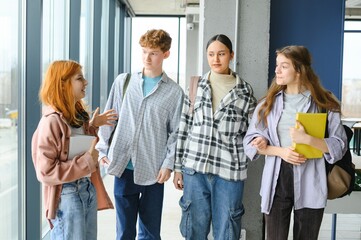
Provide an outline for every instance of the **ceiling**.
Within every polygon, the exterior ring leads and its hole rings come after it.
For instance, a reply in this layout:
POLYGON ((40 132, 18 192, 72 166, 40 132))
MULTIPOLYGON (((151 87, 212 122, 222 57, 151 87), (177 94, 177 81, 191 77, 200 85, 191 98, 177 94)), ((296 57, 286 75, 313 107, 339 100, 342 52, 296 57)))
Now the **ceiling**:
POLYGON ((186 15, 186 7, 193 7, 191 6, 198 7, 199 5, 199 0, 122 0, 130 9, 130 11, 133 16, 142 15, 186 15))
POLYGON ((346 0, 346 5, 345 16, 346 14, 345 18, 355 18, 360 19, 361 17, 361 0, 346 0))
POLYGON ((361 0, 346 0, 346 8, 361 8, 361 0))
MULTIPOLYGON (((186 15, 186 9, 190 9, 190 8, 199 6, 199 0, 121 0, 128 6, 129 12, 132 16, 147 15, 186 15)), ((357 16, 361 17, 361 0, 345 0, 346 4, 346 15, 351 16, 357 16)))

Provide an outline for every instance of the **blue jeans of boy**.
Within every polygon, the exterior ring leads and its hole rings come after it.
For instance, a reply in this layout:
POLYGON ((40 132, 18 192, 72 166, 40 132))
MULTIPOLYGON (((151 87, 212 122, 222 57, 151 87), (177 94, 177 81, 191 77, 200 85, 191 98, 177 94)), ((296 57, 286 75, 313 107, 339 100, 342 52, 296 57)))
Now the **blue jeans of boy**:
POLYGON ((182 209, 182 217, 180 227, 181 233, 184 238, 191 240, 206 240, 210 230, 210 225, 212 222, 212 229, 214 240, 221 240, 225 239, 236 240, 240 240, 241 228, 241 218, 244 213, 244 209, 242 201, 244 185, 244 181, 228 181, 212 174, 200 174, 191 169, 184 168, 183 171, 184 191, 179 203, 182 209))
POLYGON ((96 191, 89 178, 85 177, 72 182, 63 184, 60 202, 57 211, 56 219, 51 220, 54 227, 51 231, 50 235, 52 240, 66 240, 70 239, 85 240, 97 240, 97 204, 96 191))
POLYGON ((138 238, 140 240, 160 240, 161 219, 163 202, 164 188, 164 184, 160 184, 156 183, 148 186, 143 186, 135 184, 133 178, 133 171, 126 169, 120 178, 116 177, 114 183, 114 192, 116 208, 116 240, 131 240, 136 238, 136 225, 138 214, 139 216, 138 231, 139 229, 138 238))

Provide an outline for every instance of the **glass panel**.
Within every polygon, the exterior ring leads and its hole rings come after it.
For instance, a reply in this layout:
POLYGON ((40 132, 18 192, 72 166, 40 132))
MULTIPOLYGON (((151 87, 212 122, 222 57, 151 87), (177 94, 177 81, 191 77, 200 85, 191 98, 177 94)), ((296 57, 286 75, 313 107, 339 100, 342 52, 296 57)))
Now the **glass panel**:
POLYGON ((359 30, 360 32, 361 28, 361 21, 345 21, 344 25, 344 29, 345 31, 350 30, 359 30))
MULTIPOLYGON (((142 34, 151 29, 162 29, 168 32, 172 39, 172 45, 170 51, 170 57, 163 62, 163 68, 167 75, 175 81, 178 82, 178 75, 177 77, 178 69, 178 46, 179 48, 178 30, 179 26, 177 17, 136 17, 132 19, 132 46, 131 69, 132 72, 137 71, 141 71, 143 66, 141 57, 142 55, 141 48, 139 44, 139 40, 142 34)), ((183 74, 185 66, 180 66, 183 68, 183 74)), ((185 40, 185 37, 182 37, 183 41, 185 40)))
POLYGON ((107 100, 108 92, 107 90, 108 86, 108 53, 108 48, 109 16, 109 0, 103 0, 102 3, 102 9, 101 30, 101 73, 100 98, 100 102, 101 110, 102 112, 104 108, 107 100))
POLYGON ((52 61, 56 60, 69 59, 69 0, 62 1, 50 0, 43 0, 43 17, 42 21, 43 25, 43 51, 42 55, 43 69, 44 74, 48 66, 52 61))
MULTIPOLYGON (((42 21, 43 25, 42 48, 42 75, 44 76, 48 66, 51 62, 55 60, 59 60, 68 59, 69 57, 69 0, 62 1, 52 0, 43 0, 43 17, 42 21)), ((43 237, 49 230, 49 225, 45 217, 44 204, 42 204, 42 231, 43 237)))
POLYGON ((18 134, 17 130, 18 110, 18 93, 20 77, 19 75, 20 67, 19 51, 20 47, 18 30, 20 25, 19 18, 19 1, 12 1, 0 0, 0 27, 1 33, 0 56, 0 154, 1 158, 0 163, 0 204, 1 208, 0 213, 0 239, 18 239, 18 185, 18 134))
POLYGON ((186 64, 186 24, 186 18, 182 17, 184 18, 180 18, 180 40, 179 47, 180 49, 179 54, 180 52, 179 60, 179 80, 178 82, 181 87, 185 90, 186 84, 186 78, 185 74, 186 64))
POLYGON ((86 93, 87 93, 84 99, 89 106, 89 110, 93 109, 92 108, 92 101, 91 103, 92 95, 92 86, 93 81, 92 77, 93 53, 92 49, 93 49, 93 0, 81 0, 81 7, 80 30, 80 63, 83 67, 83 73, 85 78, 88 82, 88 84, 86 93))
POLYGON ((120 29, 120 22, 121 24, 120 15, 120 7, 117 5, 115 12, 115 17, 114 22, 115 20, 114 27, 114 50, 114 79, 119 73, 119 62, 120 54, 119 56, 120 42, 120 33, 119 35, 120 30, 124 31, 122 30, 124 29, 120 29))
POLYGON ((361 60, 361 24, 358 29, 360 32, 356 33, 345 33, 344 36, 343 76, 342 85, 342 112, 344 117, 351 118, 360 118, 361 114, 361 71, 360 66, 361 60))

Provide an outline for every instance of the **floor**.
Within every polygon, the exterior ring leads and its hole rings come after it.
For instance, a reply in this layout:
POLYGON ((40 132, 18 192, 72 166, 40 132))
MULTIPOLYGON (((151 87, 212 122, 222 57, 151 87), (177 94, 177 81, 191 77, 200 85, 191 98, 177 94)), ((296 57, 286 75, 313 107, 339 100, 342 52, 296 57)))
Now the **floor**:
MULTIPOLYGON (((170 179, 165 186, 165 198, 163 212, 163 217, 161 235, 163 240, 179 240, 183 239, 180 234, 178 226, 179 226, 180 217, 181 213, 178 201, 182 193, 175 189, 170 179)), ((361 214, 337 214, 336 240, 361 240, 361 214)), ((98 240, 108 240, 115 239, 115 210, 104 210, 99 212, 98 217, 98 240)), ((332 224, 332 214, 325 214, 323 220, 320 231, 319 240, 331 240, 332 224)), ((104 181, 109 194, 113 201, 113 176, 105 176, 104 181)), ((353 159, 356 164, 356 168, 361 169, 361 157, 354 155, 353 159)), ((291 230, 289 240, 292 240, 292 232, 291 230)))

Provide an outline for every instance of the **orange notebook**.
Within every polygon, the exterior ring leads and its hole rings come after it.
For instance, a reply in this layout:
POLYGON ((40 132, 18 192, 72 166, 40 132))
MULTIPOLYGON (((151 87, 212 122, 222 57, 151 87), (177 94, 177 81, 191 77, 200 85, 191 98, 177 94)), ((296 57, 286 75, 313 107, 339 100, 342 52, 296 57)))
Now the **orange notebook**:
MULTIPOLYGON (((304 126, 306 133, 312 136, 320 138, 324 138, 326 125, 327 115, 327 113, 297 113, 296 116, 296 120, 297 120, 304 126)), ((296 152, 303 154, 306 158, 322 158, 323 154, 321 150, 315 148, 309 145, 303 144, 299 144, 293 143, 293 147, 294 147, 296 152)))

